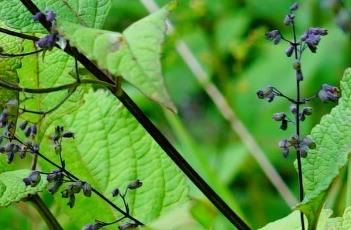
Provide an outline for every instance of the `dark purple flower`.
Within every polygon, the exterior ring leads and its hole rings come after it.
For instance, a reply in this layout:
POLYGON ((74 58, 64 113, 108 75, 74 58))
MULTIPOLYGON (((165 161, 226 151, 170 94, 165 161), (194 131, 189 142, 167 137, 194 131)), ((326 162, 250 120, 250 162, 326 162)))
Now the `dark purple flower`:
POLYGON ((273 88, 274 87, 269 86, 268 87, 262 90, 258 90, 256 93, 256 95, 257 95, 259 99, 267 99, 269 103, 273 101, 276 94, 274 93, 273 88))
POLYGON ((290 7, 290 11, 296 11, 298 9, 299 5, 296 1, 295 3, 293 3, 290 7))
POLYGON ((56 14, 52 11, 50 10, 46 12, 46 20, 50 22, 53 22, 56 18, 56 14))
POLYGON ((292 24, 294 21, 295 16, 292 14, 288 14, 284 19, 284 24, 288 26, 292 24))
POLYGON ((51 50, 54 47, 57 40, 57 34, 55 33, 47 35, 45 37, 41 38, 37 41, 36 40, 36 45, 39 49, 40 48, 47 50, 51 50))
POLYGON ((291 55, 292 55, 294 50, 294 46, 290 45, 285 51, 285 55, 286 53, 287 57, 291 57, 291 55))
POLYGON ((278 145, 280 149, 281 148, 283 152, 283 155, 285 158, 288 157, 289 153, 289 149, 290 145, 288 141, 289 140, 284 139, 280 141, 279 141, 278 145))
POLYGON ((317 49, 317 47, 320 41, 322 35, 323 36, 324 36, 328 34, 327 30, 323 28, 310 28, 300 37, 301 41, 306 43, 311 52, 315 53, 317 49))
POLYGON ((277 30, 272 30, 274 31, 266 32, 265 35, 268 40, 270 40, 274 42, 274 44, 278 44, 281 40, 281 35, 279 31, 277 30))
POLYGON ((41 176, 39 172, 37 171, 32 171, 29 176, 23 179, 23 181, 27 187, 28 186, 35 187, 40 181, 41 180, 41 176))
POLYGON ((40 19, 41 18, 45 15, 41 12, 37 12, 36 14, 32 16, 32 19, 35 21, 39 21, 40 19))

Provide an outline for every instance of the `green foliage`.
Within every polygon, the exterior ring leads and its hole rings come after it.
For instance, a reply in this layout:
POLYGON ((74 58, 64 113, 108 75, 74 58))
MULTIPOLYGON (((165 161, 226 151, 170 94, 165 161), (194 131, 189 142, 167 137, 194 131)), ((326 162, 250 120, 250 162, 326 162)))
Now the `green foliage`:
POLYGON ((115 76, 121 76, 126 80, 134 85, 143 93, 150 98, 174 111, 177 110, 170 99, 165 87, 161 69, 160 54, 161 56, 161 44, 163 43, 166 31, 166 27, 165 20, 169 13, 168 7, 163 9, 149 16, 144 18, 128 27, 123 33, 99 30, 85 27, 77 24, 68 23, 64 21, 58 22, 58 30, 70 43, 90 59, 96 61, 99 67, 107 70, 115 76))
MULTIPOLYGON (((17 74, 16 69, 20 68, 20 58, 16 58, 8 59, 1 58, 0 61, 0 79, 10 81, 8 82, 16 83, 18 82, 18 78, 17 74)), ((0 36, 1 48, 9 52, 17 53, 22 51, 21 43, 22 43, 21 39, 15 38, 12 37, 4 34, 0 34, 0 36)), ((1 112, 2 110, 6 104, 10 99, 13 99, 18 97, 18 93, 0 87, 0 108, 1 112)))
MULTIPOLYGON (((351 225, 351 207, 347 207, 344 212, 343 217, 331 217, 333 212, 332 210, 328 209, 322 209, 320 215, 320 219, 319 217, 318 223, 314 229, 319 230, 346 230, 350 229, 351 225)), ((300 215, 300 211, 294 211, 288 216, 274 222, 268 224, 259 230, 273 230, 277 229, 294 230, 301 230, 300 215)), ((307 220, 306 222, 308 227, 307 220)))
MULTIPOLYGON (((63 18, 64 20, 95 28, 102 28, 111 5, 111 0, 66 0, 62 1, 50 0, 34 0, 33 2, 41 9, 54 10, 57 14, 58 18, 63 18)), ((25 32, 36 32, 45 33, 46 31, 39 23, 33 23, 32 16, 22 4, 16 0, 0 0, 0 19, 5 22, 8 27, 25 32)))
MULTIPOLYGON (((63 155, 68 169, 94 186, 119 206, 123 207, 122 201, 109 195, 113 189, 117 187, 123 190, 131 180, 140 179, 143 183, 142 188, 129 192, 127 197, 130 208, 131 214, 145 223, 150 222, 187 199, 187 183, 184 176, 143 128, 114 96, 110 93, 101 91, 93 92, 91 87, 84 86, 79 89, 53 113, 46 115, 44 119, 37 115, 24 113, 19 118, 41 123, 37 141, 41 142, 41 152, 53 159, 57 159, 50 141, 47 137, 52 134, 55 125, 62 125, 67 129, 74 131, 77 138, 64 144, 63 155)), ((111 67, 121 69, 123 75, 132 77, 131 81, 137 87, 145 90, 149 96, 166 104, 170 108, 175 110, 163 85, 160 61, 161 44, 165 35, 165 21, 169 9, 166 8, 134 24, 122 33, 128 44, 120 51, 122 56, 122 63, 111 67), (155 82, 149 81, 148 77, 157 77, 155 82), (129 70, 134 66, 136 70, 129 74, 129 70), (152 50, 147 50, 149 46, 146 42, 151 43, 152 50)), ((75 74, 74 60, 63 52, 55 49, 42 55, 35 55, 22 58, 21 67, 14 75, 18 73, 20 85, 29 88, 48 88, 74 82, 75 74)), ((43 9, 54 10, 60 22, 62 17, 76 27, 80 23, 79 28, 89 30, 84 26, 100 28, 109 9, 110 1, 97 1, 98 7, 87 7, 96 4, 91 1, 80 1, 78 6, 77 1, 65 1, 53 3, 49 1, 35 2, 43 9)), ((120 215, 96 197, 89 199, 78 196, 74 210, 68 209, 64 199, 58 198, 59 210, 65 210, 57 214, 67 229, 77 229, 88 223, 98 219, 109 221, 116 218, 120 215), (68 216, 75 221, 66 222, 68 216)), ((27 11, 19 4, 12 1, 0 1, 2 7, 1 18, 5 23, 13 29, 20 29, 27 32, 43 32, 38 23, 34 23, 27 11), (17 21, 11 20, 19 12, 17 21), (3 9, 11 10, 10 14, 3 9)), ((37 95, 32 99, 24 101, 21 105, 27 109, 37 111, 47 111, 58 103, 68 92, 63 91, 49 94, 37 95)), ((12 40, 10 44, 18 46, 18 50, 5 46, 5 52, 12 53, 29 52, 37 49, 32 42, 19 43, 12 40)), ((36 191, 28 187, 29 192, 23 192, 14 200, 9 199, 7 205, 14 201, 18 201, 30 193, 34 193, 43 190, 40 185, 36 191)), ((5 61, 10 60, 4 64, 7 69, 14 66, 16 59, 0 59, 5 61)), ((107 49, 101 49, 98 55, 107 56, 111 51, 107 49)), ((16 171, 1 173, 8 181, 12 178, 9 174, 16 171)), ((39 164, 45 169, 53 170, 40 159, 39 164)), ((81 78, 93 78, 82 71, 81 78)), ((23 187, 23 181, 13 180, 23 187)), ((7 192, 5 198, 11 197, 7 192)), ((93 43, 96 38, 90 37, 93 43)), ((16 68, 20 67, 18 60, 16 68)), ((74 46, 74 39, 70 39, 74 46)), ((13 197, 18 193, 13 192, 13 197)))
MULTIPOLYGON (((84 96, 84 104, 75 112, 55 121, 47 130, 46 137, 53 133, 55 125, 62 125, 75 133, 76 138, 71 141, 65 141, 63 147, 63 157, 66 161, 67 169, 90 183, 104 194, 110 194, 114 188, 124 189, 131 180, 139 179, 143 182, 143 186, 137 190, 127 193, 132 215, 146 223, 150 222, 179 203, 185 201, 187 194, 187 187, 185 178, 162 150, 118 100, 110 93, 100 90, 95 92, 91 91, 84 96)), ((94 199, 88 199, 89 204, 77 202, 77 208, 71 211, 67 207, 64 212, 74 219, 78 227, 90 222, 95 219, 112 219, 115 214, 98 200, 94 199), (96 211, 93 212, 85 212, 90 207, 96 211)), ((54 152, 49 139, 43 138, 42 149, 51 159, 58 159, 54 152)), ((122 206, 121 200, 110 197, 113 201, 122 206)), ((63 206, 66 201, 62 200, 63 206)))
POLYGON ((316 149, 310 151, 307 158, 303 159, 303 177, 305 193, 305 197, 302 203, 297 206, 298 209, 303 211, 308 218, 310 225, 309 229, 313 229, 316 226, 320 210, 322 209, 328 190, 333 182, 339 174, 341 169, 347 165, 351 146, 349 141, 351 137, 350 128, 351 100, 351 69, 347 69, 340 84, 342 95, 337 106, 332 109, 331 113, 323 117, 319 125, 312 129, 311 136, 317 145, 316 149))
POLYGON ((29 176, 30 170, 16 170, 12 171, 4 172, 0 173, 0 207, 7 206, 14 202, 17 202, 31 194, 35 194, 35 193, 43 191, 46 187, 47 183, 45 179, 41 179, 39 183, 36 187, 26 186, 23 182, 23 178, 29 176))

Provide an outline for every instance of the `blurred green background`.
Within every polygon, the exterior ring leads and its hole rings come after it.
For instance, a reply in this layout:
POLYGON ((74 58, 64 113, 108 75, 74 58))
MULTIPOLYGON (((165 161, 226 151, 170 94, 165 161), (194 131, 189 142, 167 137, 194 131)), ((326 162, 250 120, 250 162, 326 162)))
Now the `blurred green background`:
MULTIPOLYGON (((250 133, 296 197, 298 193, 296 172, 294 168, 294 153, 285 160, 277 146, 278 140, 292 136, 295 127, 291 127, 286 131, 279 130, 279 124, 271 119, 273 112, 289 112, 289 104, 281 98, 271 103, 257 99, 255 94, 257 90, 268 85, 273 85, 292 97, 295 91, 295 77, 291 66, 293 61, 285 56, 284 51, 288 45, 283 43, 276 46, 264 39, 264 32, 273 29, 279 29, 287 38, 291 38, 291 30, 282 23, 292 1, 270 0, 179 0, 179 5, 170 17, 176 32, 171 34, 165 43, 163 56, 164 74, 169 91, 179 110, 177 116, 172 114, 151 102, 131 87, 126 86, 130 94, 184 156, 228 203, 233 208, 254 228, 260 227, 271 221, 286 216, 292 208, 285 202, 247 149, 242 140, 233 130, 175 49, 177 41, 184 40, 210 78, 212 83, 217 86, 246 128, 250 133)), ((305 79, 302 83, 302 95, 307 97, 315 94, 323 83, 337 85, 345 70, 351 63, 350 15, 351 1, 343 1, 344 5, 340 5, 338 0, 299 0, 300 7, 296 15, 298 33, 302 34, 309 26, 321 26, 328 29, 330 35, 323 37, 316 54, 305 53, 302 59, 302 63, 305 79)), ((159 226, 165 223, 169 227, 174 225, 173 229, 233 229, 229 223, 216 211, 197 189, 191 188, 191 201, 160 220, 159 226)), ((0 210, 0 229, 46 229, 45 225, 33 207, 25 203, 19 203, 0 210)), ((114 4, 105 26, 107 30, 121 31, 133 22, 149 14, 140 0, 113 0, 114 4)), ((312 105, 315 112, 303 123, 302 134, 307 135, 313 126, 319 122, 320 118, 330 110, 333 105, 314 101, 312 105)), ((345 190, 342 186, 343 174, 334 187, 332 195, 326 205, 335 209, 335 216, 343 212, 343 202, 345 190)), ((56 208, 50 196, 44 195, 44 199, 54 209, 56 208)), ((157 4, 164 5, 169 0, 156 0, 157 4)))

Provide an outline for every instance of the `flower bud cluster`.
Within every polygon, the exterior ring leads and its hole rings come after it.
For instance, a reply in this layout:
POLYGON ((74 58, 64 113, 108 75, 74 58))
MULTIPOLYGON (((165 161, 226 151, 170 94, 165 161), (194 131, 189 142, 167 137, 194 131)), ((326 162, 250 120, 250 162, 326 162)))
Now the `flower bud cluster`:
POLYGON ((283 156, 286 158, 288 157, 290 148, 294 148, 296 151, 300 151, 301 158, 302 157, 306 157, 309 149, 313 149, 317 146, 316 145, 311 138, 307 136, 302 139, 300 139, 295 135, 288 139, 284 139, 280 141, 279 141, 278 145, 280 149, 281 148, 283 152, 283 156))

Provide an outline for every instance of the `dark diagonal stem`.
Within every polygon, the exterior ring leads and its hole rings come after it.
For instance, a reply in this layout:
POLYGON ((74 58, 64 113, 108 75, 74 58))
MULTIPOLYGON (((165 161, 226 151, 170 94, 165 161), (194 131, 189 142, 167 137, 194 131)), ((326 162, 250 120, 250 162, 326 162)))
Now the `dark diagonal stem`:
MULTIPOLYGON (((301 99, 300 90, 300 84, 301 80, 298 77, 298 70, 296 70, 296 112, 295 116, 296 120, 296 134, 298 141, 298 147, 296 153, 298 167, 298 171, 299 191, 299 196, 300 202, 303 200, 304 196, 303 179, 302 174, 301 153, 299 146, 300 146, 300 115, 299 117, 300 111, 300 104, 301 99)), ((296 35, 295 23, 293 22, 292 24, 294 40, 294 44, 295 61, 299 61, 298 50, 296 35)), ((301 223, 302 230, 305 230, 304 217, 303 212, 300 211, 300 215, 301 223)))
MULTIPOLYGON (((217 208, 229 221, 239 229, 245 230, 250 228, 227 204, 204 180, 188 163, 166 138, 154 125, 124 91, 115 89, 111 89, 114 94, 134 116, 165 152, 187 176, 205 195, 217 208)), ((76 48, 72 47, 68 44, 64 51, 73 56, 88 70, 98 79, 107 83, 113 84, 116 83, 85 56, 79 52, 76 48)), ((20 0, 33 15, 40 11, 36 5, 30 0, 20 0)), ((45 17, 41 17, 39 21, 48 31, 51 31, 51 23, 45 20, 45 17)))

